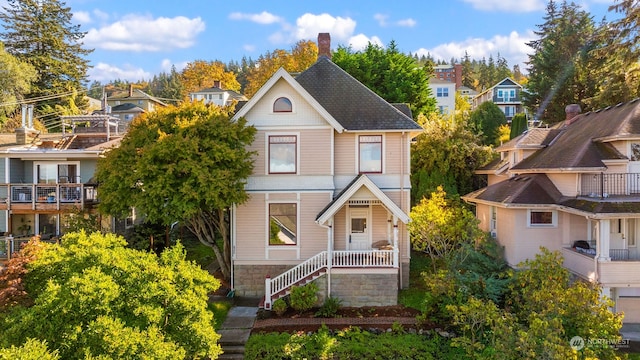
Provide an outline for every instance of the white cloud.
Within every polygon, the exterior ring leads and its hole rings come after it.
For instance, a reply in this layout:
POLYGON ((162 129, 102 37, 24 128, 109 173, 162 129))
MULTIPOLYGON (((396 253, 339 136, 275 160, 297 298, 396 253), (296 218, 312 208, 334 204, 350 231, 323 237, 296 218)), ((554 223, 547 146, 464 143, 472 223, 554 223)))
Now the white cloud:
POLYGON ((295 40, 312 39, 316 39, 318 34, 318 33, 329 32, 332 38, 339 42, 348 40, 354 32, 357 22, 350 18, 334 17, 329 14, 325 13, 318 15, 306 13, 296 20, 295 36, 295 40))
POLYGON ((242 46, 243 49, 248 52, 254 52, 256 50, 256 46, 251 44, 246 44, 242 46))
POLYGON ((382 42, 376 35, 370 38, 362 34, 358 34, 358 35, 351 37, 348 42, 348 46, 350 46, 353 51, 357 51, 364 50, 369 43, 370 43, 384 47, 382 42))
POLYGON ((117 79, 126 80, 134 82, 138 80, 149 79, 153 76, 141 68, 137 68, 130 66, 125 66, 125 68, 120 68, 101 62, 88 70, 88 76, 93 81, 108 82, 117 79))
POLYGON ((229 19, 234 20, 248 20, 260 24, 266 25, 275 23, 279 23, 284 22, 282 18, 265 11, 257 14, 234 12, 229 15, 229 19))
POLYGON ((410 18, 406 18, 408 19, 403 19, 396 22, 397 26, 404 27, 414 27, 417 23, 414 19, 410 18))
POLYGON ((463 1, 472 5, 474 9, 485 11, 519 12, 530 12, 544 10, 546 1, 542 0, 463 0, 463 1))
MULTIPOLYGON (((396 21, 393 22, 392 25, 402 27, 414 27, 417 23, 414 19, 410 18, 406 18, 408 19, 403 19, 396 21)), ((389 26, 388 20, 390 16, 383 14, 378 13, 373 16, 373 18, 378 22, 378 26, 385 27, 389 26)))
POLYGON ((108 20, 109 18, 109 14, 98 9, 94 9, 93 11, 93 15, 98 19, 103 22, 108 20))
POLYGON ((191 19, 181 16, 170 18, 161 17, 155 19, 148 16, 132 15, 127 15, 119 21, 98 29, 93 28, 88 31, 84 39, 85 44, 90 47, 116 51, 163 51, 191 47, 195 42, 196 35, 205 30, 205 22, 199 17, 191 19))
POLYGON ((531 30, 524 34, 520 34, 513 30, 509 35, 497 35, 490 39, 476 38, 470 38, 460 42, 452 42, 439 45, 431 49, 419 49, 413 52, 419 56, 431 54, 436 60, 440 59, 448 62, 451 58, 462 59, 466 52, 470 58, 481 60, 483 57, 487 59, 491 55, 496 59, 499 52, 501 57, 506 59, 510 67, 516 64, 520 66, 521 70, 525 72, 525 67, 524 63, 528 58, 527 54, 531 52, 531 48, 525 44, 537 38, 531 30))
POLYGON ((89 12, 83 11, 78 11, 73 13, 73 18, 76 22, 84 24, 90 23, 92 20, 90 15, 89 12))
POLYGON ((387 20, 389 16, 384 14, 376 13, 373 18, 377 21, 379 26, 384 27, 388 26, 387 25, 387 20))
POLYGON ((181 71, 187 66, 188 62, 189 61, 185 61, 177 63, 174 62, 169 59, 163 59, 160 66, 163 72, 169 73, 171 70, 172 66, 175 66, 176 70, 177 71, 181 71))

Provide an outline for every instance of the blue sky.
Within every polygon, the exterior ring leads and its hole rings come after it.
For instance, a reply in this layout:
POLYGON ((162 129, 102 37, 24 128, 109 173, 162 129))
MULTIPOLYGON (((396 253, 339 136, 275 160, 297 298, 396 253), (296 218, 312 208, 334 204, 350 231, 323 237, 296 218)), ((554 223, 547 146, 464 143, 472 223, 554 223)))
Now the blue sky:
MULTIPOLYGON (((353 0, 295 1, 273 0, 269 1, 121 0, 66 0, 74 15, 73 21, 86 30, 85 47, 96 49, 89 57, 92 67, 89 73, 90 79, 105 82, 115 79, 137 80, 150 78, 174 65, 180 70, 188 62, 195 60, 239 61, 245 56, 257 59, 261 54, 277 49, 290 50, 298 40, 316 40, 318 32, 331 32, 333 49, 340 45, 350 45, 356 50, 362 48, 370 41, 385 46, 393 39, 401 51, 407 53, 429 54, 447 61, 452 57, 461 58, 466 50, 472 58, 478 59, 499 53, 508 60, 510 66, 523 63, 529 50, 525 43, 533 39, 536 25, 543 23, 546 0, 467 0, 423 1, 417 0, 369 1, 353 0)), ((596 20, 617 18, 617 13, 608 13, 607 9, 615 0, 577 0, 596 20)), ((0 5, 6 5, 6 0, 0 0, 0 5)))

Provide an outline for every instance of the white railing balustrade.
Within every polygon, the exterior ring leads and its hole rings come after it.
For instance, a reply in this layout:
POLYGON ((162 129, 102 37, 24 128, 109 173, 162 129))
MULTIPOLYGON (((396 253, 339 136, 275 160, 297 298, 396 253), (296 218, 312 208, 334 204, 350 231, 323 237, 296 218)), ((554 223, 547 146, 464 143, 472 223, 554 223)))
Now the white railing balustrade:
POLYGON ((394 267, 394 250, 363 250, 359 251, 333 251, 333 267, 347 267, 351 268, 356 267, 394 267))
POLYGON ((313 257, 299 264, 285 272, 273 278, 268 275, 265 279, 265 296, 264 305, 265 309, 270 310, 274 295, 280 293, 301 282, 301 281, 330 267, 339 268, 364 268, 368 267, 383 268, 393 268, 398 266, 397 251, 391 250, 372 250, 350 251, 334 251, 330 260, 327 251, 320 252, 313 257))

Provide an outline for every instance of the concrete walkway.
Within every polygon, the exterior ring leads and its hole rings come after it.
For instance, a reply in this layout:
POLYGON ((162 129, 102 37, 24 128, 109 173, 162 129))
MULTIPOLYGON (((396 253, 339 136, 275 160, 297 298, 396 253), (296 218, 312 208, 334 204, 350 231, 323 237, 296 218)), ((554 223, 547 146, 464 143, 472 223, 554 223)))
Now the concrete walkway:
POLYGON ((234 300, 234 305, 228 313, 226 318, 221 327, 217 332, 221 335, 220 344, 224 352, 218 359, 244 359, 244 347, 250 335, 257 316, 258 308, 258 299, 242 299, 238 298, 234 300))

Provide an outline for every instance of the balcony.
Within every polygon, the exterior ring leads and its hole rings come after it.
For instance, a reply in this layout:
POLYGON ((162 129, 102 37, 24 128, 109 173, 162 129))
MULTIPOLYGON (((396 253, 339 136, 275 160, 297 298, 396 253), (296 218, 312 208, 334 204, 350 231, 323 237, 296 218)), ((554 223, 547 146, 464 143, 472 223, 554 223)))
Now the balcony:
POLYGON ((624 196, 635 195, 640 196, 640 173, 601 173, 597 174, 583 174, 581 177, 581 187, 580 192, 581 196, 604 199, 613 196, 624 196))
POLYGON ((608 286, 636 286, 640 285, 640 257, 631 255, 628 249, 610 249, 609 254, 611 261, 596 261, 595 255, 584 252, 580 252, 573 248, 563 248, 562 252, 564 259, 564 267, 573 273, 585 279, 593 281, 597 281, 608 286))
POLYGON ((98 203, 96 185, 91 184, 69 183, 63 183, 61 184, 0 184, 0 210, 58 210, 66 208, 77 207, 83 208, 87 205, 98 203))

